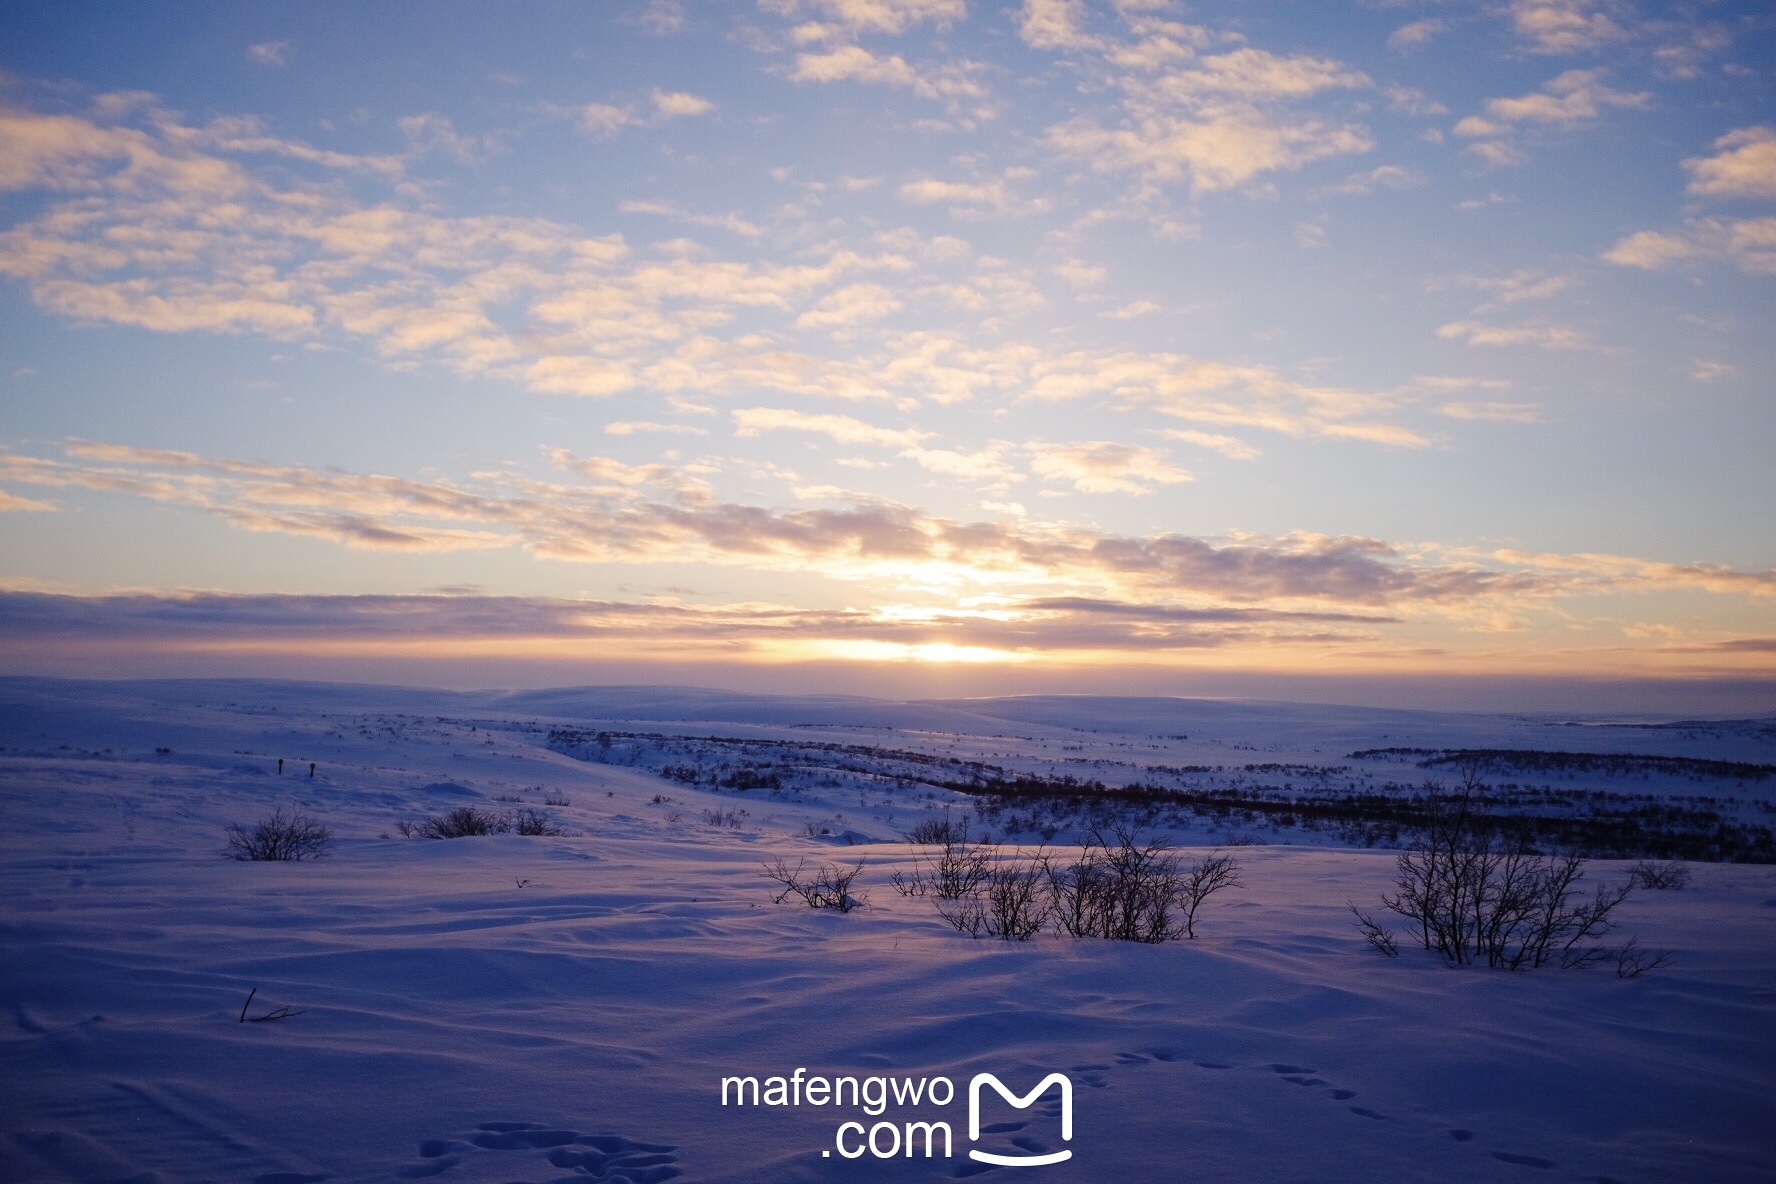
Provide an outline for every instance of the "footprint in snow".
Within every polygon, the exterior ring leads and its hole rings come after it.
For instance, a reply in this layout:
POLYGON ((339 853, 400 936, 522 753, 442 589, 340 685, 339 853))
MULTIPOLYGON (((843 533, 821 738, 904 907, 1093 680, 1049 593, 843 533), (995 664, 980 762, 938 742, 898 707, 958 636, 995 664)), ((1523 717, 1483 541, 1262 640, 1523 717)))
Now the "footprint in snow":
MULTIPOLYGON (((1317 1076, 1311 1067, 1282 1063, 1272 1063, 1264 1066, 1284 1081, 1301 1086, 1313 1088, 1328 1086, 1328 1082, 1317 1076)), ((1492 1151, 1493 1158, 1503 1163, 1546 1170, 1556 1167, 1555 1162, 1542 1157, 1502 1151, 1492 1151)), ((1177 1053, 1148 1052, 1119 1052, 1115 1058, 1118 1065, 1131 1065, 1149 1063, 1153 1060, 1174 1061, 1180 1059, 1177 1053)), ((1362 1106, 1348 1106, 1351 1113, 1374 1121, 1387 1121, 1391 1117, 1362 1106)), ((1358 1096, 1355 1090, 1330 1086, 1325 1093, 1334 1100, 1344 1102, 1358 1096)), ((1456 1142, 1472 1142, 1476 1136, 1472 1129, 1454 1128, 1446 1132, 1456 1142)), ((1192 1063, 1204 1069, 1227 1069, 1233 1067, 1225 1063, 1199 1060, 1192 1063)), ((1102 1071, 1104 1066, 1075 1066, 1075 1071, 1102 1071)), ((1103 1084, 1101 1077, 1091 1084, 1103 1084)), ((957 1176, 973 1173, 958 1171, 957 1176)))
POLYGON ((396 1172, 400 1179, 422 1179, 444 1174, 477 1149, 496 1151, 542 1151, 547 1162, 554 1167, 573 1169, 593 1180, 622 1184, 659 1184, 683 1174, 676 1164, 675 1146, 641 1142, 614 1135, 589 1135, 536 1123, 488 1122, 459 1138, 421 1140, 416 1149, 422 1162, 404 1166, 396 1172))

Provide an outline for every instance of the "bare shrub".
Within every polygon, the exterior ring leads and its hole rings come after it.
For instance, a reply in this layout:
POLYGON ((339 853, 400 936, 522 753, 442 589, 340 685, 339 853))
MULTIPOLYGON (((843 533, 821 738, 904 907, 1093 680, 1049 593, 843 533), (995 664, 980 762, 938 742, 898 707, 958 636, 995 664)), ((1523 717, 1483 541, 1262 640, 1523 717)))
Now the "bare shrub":
POLYGON ((1639 948, 1637 939, 1631 938, 1612 953, 1618 978, 1632 979, 1670 964, 1672 955, 1667 951, 1652 951, 1639 948))
POLYGON ((1359 927, 1369 945, 1385 956, 1391 958, 1397 957, 1399 952, 1397 945, 1392 933, 1375 920, 1371 915, 1364 913, 1352 902, 1349 906, 1356 919, 1359 927))
POLYGON ((543 805, 554 807, 565 807, 570 805, 572 801, 564 795, 558 792, 554 792, 545 795, 542 800, 543 805))
POLYGON ((1107 833, 1094 826, 1077 860, 1061 865, 1044 856, 1041 862, 1048 889, 1050 911, 1060 929, 1071 936, 1158 943, 1183 937, 1194 938, 1197 913, 1209 897, 1222 889, 1242 886, 1237 859, 1225 854, 1213 854, 1187 869, 1169 841, 1159 838, 1141 839, 1133 830, 1118 826, 1107 833))
POLYGON ((1194 927, 1199 910, 1209 897, 1223 889, 1244 887, 1238 862, 1230 855, 1217 853, 1205 857, 1183 874, 1178 893, 1178 901, 1184 917, 1184 936, 1192 940, 1195 936, 1194 927))
POLYGON ((973 937, 985 935, 1006 940, 1027 940, 1041 930, 1050 912, 1050 905, 1046 896, 1044 867, 1040 859, 1021 863, 1007 863, 992 867, 978 888, 959 898, 937 899, 937 911, 952 927, 973 937))
POLYGON ((241 861, 297 861, 322 857, 333 833, 302 806, 280 806, 248 830, 237 824, 229 824, 226 829, 228 837, 224 856, 241 861))
POLYGON ((924 896, 928 894, 945 901, 971 898, 988 880, 992 871, 991 856, 984 847, 972 845, 948 832, 953 836, 943 840, 935 853, 924 853, 912 873, 892 872, 889 881, 902 896, 924 896))
POLYGON ((1044 891, 1045 877, 1039 860, 1023 864, 1003 865, 993 870, 984 893, 985 915, 985 933, 1008 940, 1026 940, 1041 929, 1049 914, 1050 906, 1044 891))
POLYGON ((894 890, 903 897, 923 897, 929 889, 927 882, 917 868, 910 874, 897 869, 889 873, 889 881, 894 890))
POLYGON ((979 899, 971 897, 962 900, 948 901, 939 900, 935 903, 938 914, 955 929, 972 937, 978 937, 986 925, 986 912, 979 899))
POLYGON ((737 829, 742 826, 742 819, 748 811, 737 809, 731 809, 725 810, 718 808, 713 810, 707 809, 703 811, 703 818, 705 823, 710 826, 737 829))
POLYGON ((531 808, 513 811, 490 811, 471 806, 461 806, 415 823, 400 821, 396 827, 403 836, 437 840, 514 833, 524 836, 558 836, 567 833, 544 812, 531 808))
POLYGON ((567 832, 552 820, 548 815, 536 809, 527 808, 513 812, 509 815, 511 832, 524 836, 561 836, 567 832))
POLYGON ((257 1023, 275 1021, 303 1014, 305 1009, 297 1009, 288 1005, 270 1010, 258 1016, 249 1016, 248 1011, 258 989, 253 987, 243 1005, 236 1023, 253 1022, 257 1023))
MULTIPOLYGON (((1395 893, 1382 897, 1384 907, 1416 925, 1423 948, 1436 951, 1454 965, 1484 961, 1490 967, 1519 971, 1554 964, 1573 969, 1620 956, 1626 951, 1595 944, 1615 927, 1612 914, 1633 889, 1632 881, 1613 887, 1600 885, 1588 894, 1581 889, 1586 860, 1578 855, 1544 855, 1533 852, 1522 838, 1501 834, 1495 825, 1470 809, 1470 797, 1479 787, 1476 770, 1469 769, 1459 792, 1448 794, 1436 782, 1425 785, 1426 813, 1419 844, 1397 856, 1395 893)), ((1393 936, 1351 905, 1368 943, 1385 951, 1393 936)))
POLYGON ((963 841, 952 839, 943 843, 935 858, 931 859, 926 873, 933 893, 940 899, 951 900, 971 896, 991 875, 991 863, 989 855, 982 848, 969 846, 963 841))
POLYGON ((951 818, 946 810, 944 817, 923 819, 904 835, 909 842, 922 845, 965 845, 967 841, 967 827, 970 818, 965 812, 958 818, 951 818))
POLYGON ((1638 862, 1629 875, 1635 887, 1655 890, 1680 890, 1689 884, 1691 877, 1690 869, 1681 862, 1662 862, 1648 859, 1638 862))
POLYGON ((764 876, 784 887, 774 898, 774 903, 781 903, 793 896, 799 898, 811 908, 832 909, 845 914, 866 903, 866 899, 852 893, 851 886, 865 865, 862 861, 848 868, 839 865, 825 864, 812 869, 807 868, 805 859, 800 859, 792 870, 782 858, 762 865, 764 876))

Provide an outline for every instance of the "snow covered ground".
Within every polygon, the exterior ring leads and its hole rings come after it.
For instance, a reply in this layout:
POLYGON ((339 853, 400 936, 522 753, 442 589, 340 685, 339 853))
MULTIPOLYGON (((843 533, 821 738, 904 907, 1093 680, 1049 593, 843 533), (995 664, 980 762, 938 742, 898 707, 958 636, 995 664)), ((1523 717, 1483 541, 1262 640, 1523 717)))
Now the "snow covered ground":
MULTIPOLYGON (((1680 757, 1691 764, 1585 764, 1489 773, 1552 801, 1589 793, 1698 803, 1753 828, 1769 821, 1776 734, 1770 723, 1548 720, 1234 702, 1049 698, 911 703, 637 687, 484 694, 272 682, 75 683, 6 678, 0 692, 0 1179, 27 1181, 656 1181, 939 1180, 979 1174, 1037 1181, 1743 1181, 1776 1179, 1776 871, 1770 864, 1700 863, 1683 891, 1634 893, 1618 912, 1623 934, 1674 954, 1669 968, 1625 981, 1610 966, 1517 974, 1448 966, 1420 949, 1388 961, 1365 947, 1346 909, 1389 888, 1395 854, 1261 812, 1222 818, 1173 807, 1143 817, 1187 843, 1239 839, 1245 886, 1209 903, 1196 940, 1151 946, 1040 935, 1025 944, 968 938, 887 880, 921 851, 899 837, 917 821, 966 811, 1006 846, 1077 842, 1079 816, 1014 810, 981 816, 979 796, 943 787, 986 777, 1157 784, 1181 792, 1237 785, 1250 801, 1357 788, 1390 794, 1440 772, 1390 748, 1680 757), (949 1105, 722 1105, 723 1077, 792 1075, 950 1082, 949 1105), (252 864, 221 858, 225 830, 288 802, 308 806, 337 836, 320 861, 252 864), (866 906, 844 915, 773 902, 762 861, 857 861, 866 906), (543 809, 567 835, 402 839, 397 826, 459 806, 543 809), (1023 1094, 1054 1071, 1072 1083, 1072 1139, 1063 1140, 1055 1093, 1022 1110, 987 1093, 980 1140, 968 1138, 968 1081, 983 1071, 1023 1094), (901 1143, 907 1121, 950 1124, 953 1154, 845 1157, 878 1122, 901 1143), (970 1152, 1073 1155, 1049 1167, 992 1168, 970 1152)), ((1620 879, 1628 863, 1596 861, 1592 879, 1620 879)))

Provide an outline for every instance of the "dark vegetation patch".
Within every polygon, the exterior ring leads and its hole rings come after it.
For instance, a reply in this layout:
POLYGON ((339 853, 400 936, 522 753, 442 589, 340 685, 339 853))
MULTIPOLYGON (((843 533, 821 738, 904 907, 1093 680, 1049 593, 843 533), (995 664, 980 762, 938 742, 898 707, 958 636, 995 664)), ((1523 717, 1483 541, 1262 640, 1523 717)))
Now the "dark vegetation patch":
MULTIPOLYGON (((1345 845, 1407 847, 1426 826, 1435 783, 1360 783, 1346 766, 1285 765, 1128 767, 1132 780, 1116 785, 1100 777, 1010 769, 1001 764, 865 744, 628 732, 558 727, 548 730, 548 747, 578 759, 641 768, 678 783, 716 791, 761 791, 794 801, 805 791, 838 789, 937 798, 941 790, 973 798, 978 816, 1012 834, 1034 834, 1046 841, 1131 819, 1141 826, 1211 827, 1229 834, 1294 831, 1323 835, 1345 845), (1291 777, 1280 785, 1258 783, 1256 776, 1291 777)), ((1533 851, 1578 853, 1588 858, 1776 863, 1775 804, 1727 796, 1650 794, 1511 783, 1473 789, 1469 806, 1484 823, 1533 851)), ((1419 757, 1421 765, 1491 772, 1529 768, 1550 774, 1573 771, 1620 776, 1652 770, 1719 777, 1776 767, 1718 761, 1478 749, 1373 749, 1350 758, 1419 757), (1512 764, 1519 757, 1554 763, 1512 764)))
POLYGON ((1472 766, 1489 773, 1580 773, 1618 777, 1652 773, 1727 780, 1762 781, 1776 775, 1776 765, 1672 756, 1481 748, 1444 749, 1392 747, 1361 750, 1350 754, 1350 759, 1419 758, 1415 763, 1421 768, 1458 767, 1472 766))

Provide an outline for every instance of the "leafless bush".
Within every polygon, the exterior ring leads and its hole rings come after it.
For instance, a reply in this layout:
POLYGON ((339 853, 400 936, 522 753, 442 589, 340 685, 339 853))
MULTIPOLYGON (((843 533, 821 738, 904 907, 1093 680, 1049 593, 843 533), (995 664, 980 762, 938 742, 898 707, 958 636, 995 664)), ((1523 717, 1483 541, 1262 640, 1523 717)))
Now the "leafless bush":
POLYGON ((909 842, 922 845, 966 845, 969 816, 965 813, 958 818, 951 818, 946 811, 944 817, 923 819, 904 835, 909 842))
MULTIPOLYGON (((1396 892, 1382 897, 1384 907, 1416 925, 1423 948, 1435 950, 1454 965, 1484 961, 1488 966, 1516 971, 1556 964, 1570 969, 1626 955, 1634 966, 1631 944, 1618 950, 1595 943, 1616 927, 1611 915, 1632 890, 1633 882, 1582 891, 1586 860, 1576 855, 1543 855, 1532 852, 1524 841, 1504 836, 1469 809, 1470 797, 1479 786, 1476 771, 1469 769, 1459 792, 1447 794, 1435 783, 1426 785, 1427 813, 1420 844, 1396 857, 1396 892)), ((1359 926, 1369 943, 1386 953, 1393 936, 1352 904, 1359 926)))
POLYGON ((1041 862, 1048 889, 1050 912, 1061 930, 1071 936, 1158 943, 1183 937, 1193 938, 1196 917, 1209 896, 1226 888, 1242 886, 1237 859, 1225 854, 1213 854, 1187 869, 1169 841, 1157 838, 1143 840, 1129 828, 1115 827, 1108 834, 1094 826, 1077 860, 1061 865, 1044 856, 1041 862))
POLYGON ((1045 877, 1039 860, 1027 863, 1004 865, 994 869, 985 888, 985 933, 1008 940, 1026 940, 1040 930, 1051 909, 1044 890, 1045 877))
POLYGON ((524 836, 558 836, 567 833, 546 814, 533 808, 511 811, 490 811, 471 806, 462 806, 415 823, 403 821, 397 823, 397 828, 403 836, 430 839, 445 839, 514 833, 524 836))
POLYGON ((322 857, 333 833, 302 806, 280 806, 248 830, 237 824, 229 824, 226 829, 228 837, 224 855, 239 861, 297 861, 322 857))
POLYGON ((763 865, 763 875, 784 887, 774 899, 774 903, 781 903, 793 895, 812 908, 831 909, 845 914, 866 903, 865 899, 852 893, 851 886, 864 866, 862 861, 848 868, 837 865, 826 864, 810 870, 802 858, 792 870, 781 857, 763 865))
POLYGON ((971 897, 960 900, 936 901, 936 908, 939 915, 955 929, 972 937, 979 937, 986 924, 986 911, 978 898, 971 897))
POLYGON ((1648 859, 1640 861, 1631 871, 1630 878, 1636 887, 1654 890, 1679 890, 1687 886, 1691 878, 1690 868, 1679 862, 1662 862, 1648 859))
POLYGON ((1397 957, 1399 951, 1393 935, 1370 915, 1364 913, 1353 903, 1348 906, 1356 918, 1358 926, 1370 946, 1389 958, 1397 957))
POLYGON ((1671 955, 1668 951, 1651 951, 1640 948, 1636 939, 1631 938, 1613 953, 1618 978, 1628 979, 1639 978, 1642 974, 1670 965, 1671 955))
POLYGON ((258 1016, 250 1016, 247 1011, 256 995, 257 987, 250 989, 249 995, 243 1004, 237 1023, 253 1022, 257 1023, 280 1020, 304 1013, 304 1009, 297 1009, 288 1005, 270 1010, 258 1016))
POLYGON ((542 800, 543 805, 554 807, 565 807, 571 804, 570 799, 559 792, 546 794, 542 800))
POLYGON ((930 887, 921 873, 916 869, 910 874, 897 869, 889 873, 889 882, 897 893, 904 897, 924 897, 930 887))
POLYGON ((723 827, 737 829, 742 826, 742 818, 747 812, 743 810, 735 809, 723 810, 719 808, 712 810, 707 809, 703 811, 703 819, 706 824, 715 827, 723 827))
POLYGON ((1044 866, 1039 860, 1005 863, 991 868, 984 880, 976 889, 959 898, 937 900, 936 905, 938 913, 958 931, 977 937, 983 934, 1008 940, 1026 940, 1041 930, 1050 912, 1050 906, 1046 896, 1044 866))
POLYGON ((1213 894, 1226 888, 1244 887, 1238 862, 1231 856, 1217 853, 1207 856, 1184 873, 1177 897, 1184 919, 1184 936, 1192 940, 1195 936, 1194 926, 1201 906, 1213 894))
POLYGON ((495 812, 468 806, 462 806, 415 823, 403 820, 397 823, 397 828, 403 836, 431 839, 443 839, 478 836, 499 833, 501 816, 495 812))
POLYGON ((562 836, 567 832, 543 812, 535 809, 528 808, 513 812, 509 815, 511 832, 524 836, 562 836))
POLYGON ((896 871, 890 874, 890 883, 903 896, 932 896, 945 901, 971 899, 987 882, 992 872, 992 860, 985 848, 968 844, 964 839, 953 837, 943 840, 936 853, 924 853, 911 873, 896 871))

